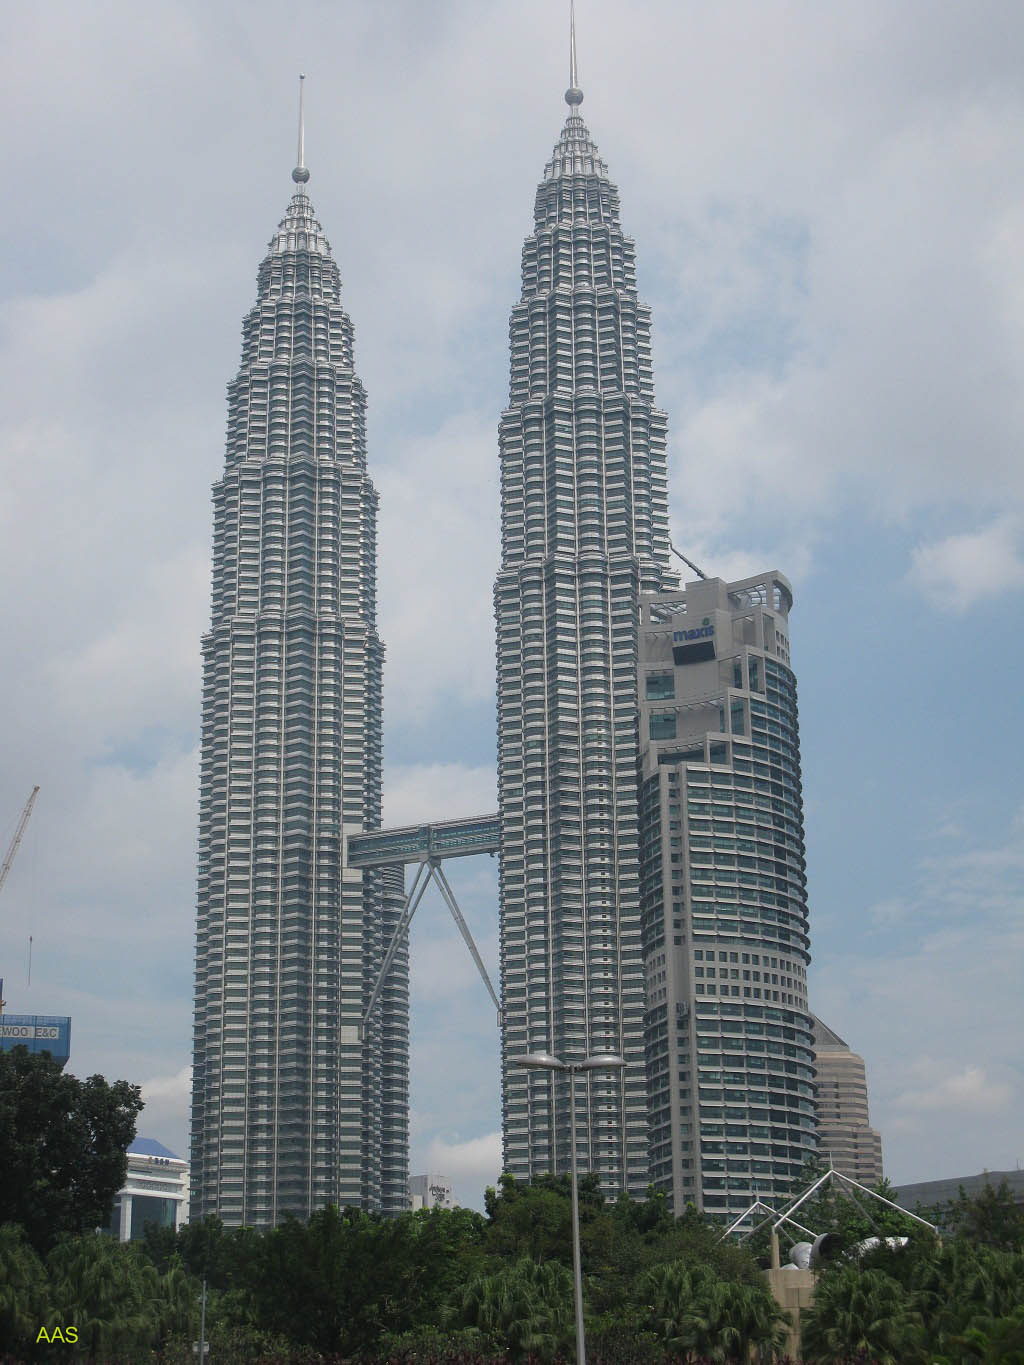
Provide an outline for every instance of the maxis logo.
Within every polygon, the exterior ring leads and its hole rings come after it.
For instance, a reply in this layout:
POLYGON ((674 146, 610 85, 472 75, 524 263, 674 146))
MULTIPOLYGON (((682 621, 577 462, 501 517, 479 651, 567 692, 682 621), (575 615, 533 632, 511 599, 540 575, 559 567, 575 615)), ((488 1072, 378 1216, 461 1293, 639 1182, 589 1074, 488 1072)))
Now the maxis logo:
POLYGON ((714 637, 715 629, 709 618, 705 616, 700 627, 677 631, 673 632, 673 642, 687 641, 710 637, 714 637))
POLYGON ((35 1343, 44 1342, 51 1344, 57 1343, 70 1344, 76 1344, 78 1340, 78 1331, 77 1326, 72 1325, 66 1327, 56 1326, 49 1333, 45 1327, 40 1328, 35 1343))

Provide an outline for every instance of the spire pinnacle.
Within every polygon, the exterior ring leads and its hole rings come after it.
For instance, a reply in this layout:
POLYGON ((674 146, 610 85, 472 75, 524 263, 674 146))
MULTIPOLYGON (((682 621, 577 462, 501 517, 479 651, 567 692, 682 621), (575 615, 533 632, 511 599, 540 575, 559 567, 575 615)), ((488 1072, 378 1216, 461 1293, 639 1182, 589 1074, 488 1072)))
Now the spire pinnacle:
POLYGON ((305 74, 300 72, 299 103, 298 145, 297 163, 292 172, 292 179, 298 185, 305 185, 310 178, 310 174, 304 163, 304 106, 303 99, 305 74))
POLYGON ((570 0, 570 66, 569 87, 565 93, 565 99, 571 110, 575 111, 582 102, 584 97, 578 83, 575 25, 574 0, 570 0))

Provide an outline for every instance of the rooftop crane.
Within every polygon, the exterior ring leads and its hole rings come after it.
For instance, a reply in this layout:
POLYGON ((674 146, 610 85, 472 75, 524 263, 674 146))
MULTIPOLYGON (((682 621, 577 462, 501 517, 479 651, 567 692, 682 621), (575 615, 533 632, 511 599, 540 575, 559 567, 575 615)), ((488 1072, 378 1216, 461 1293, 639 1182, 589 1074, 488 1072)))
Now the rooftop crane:
POLYGON ((40 787, 35 785, 25 805, 9 848, 0 870, 0 889, 2 889, 19 846, 32 811, 40 787))
POLYGON ((697 574, 699 578, 703 580, 707 579, 707 574, 702 571, 697 565, 679 551, 669 539, 669 545, 671 550, 679 559, 697 574))

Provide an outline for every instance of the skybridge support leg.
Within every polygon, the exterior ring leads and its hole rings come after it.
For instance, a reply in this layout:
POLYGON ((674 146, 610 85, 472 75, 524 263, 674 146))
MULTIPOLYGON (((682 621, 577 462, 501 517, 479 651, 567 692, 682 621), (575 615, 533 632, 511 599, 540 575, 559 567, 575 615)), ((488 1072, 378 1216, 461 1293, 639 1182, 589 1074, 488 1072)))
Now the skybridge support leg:
POLYGON ((453 892, 441 868, 439 859, 431 864, 435 879, 459 930, 474 960, 497 1011, 499 1027, 502 1020, 502 1008, 468 926, 459 908, 453 892))
POLYGON ((360 1035, 364 1038, 369 1019, 376 1004, 399 947, 407 933, 413 917, 434 871, 433 864, 421 863, 418 868, 404 906, 402 914, 391 940, 360 1027, 360 1035))

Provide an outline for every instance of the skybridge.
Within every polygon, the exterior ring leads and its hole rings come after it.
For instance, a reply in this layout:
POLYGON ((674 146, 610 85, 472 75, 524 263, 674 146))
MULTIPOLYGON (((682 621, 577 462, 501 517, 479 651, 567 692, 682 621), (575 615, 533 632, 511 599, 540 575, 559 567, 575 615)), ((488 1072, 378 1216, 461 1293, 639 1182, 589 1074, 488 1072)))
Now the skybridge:
POLYGON ((498 851, 500 834, 499 815, 493 814, 375 831, 349 836, 347 846, 347 866, 361 868, 397 864, 420 863, 432 859, 462 857, 485 853, 493 854, 498 851))
POLYGON ((362 869, 399 864, 417 864, 417 869, 412 884, 408 891, 402 913, 387 951, 362 1022, 364 1032, 399 947, 408 933, 412 918, 430 881, 435 882, 470 952, 498 1013, 499 1027, 501 1022, 500 1001, 441 865, 445 859, 496 853, 499 849, 500 835, 499 815, 479 816, 386 829, 347 836, 345 863, 349 867, 362 869))

